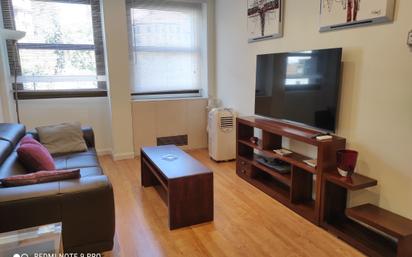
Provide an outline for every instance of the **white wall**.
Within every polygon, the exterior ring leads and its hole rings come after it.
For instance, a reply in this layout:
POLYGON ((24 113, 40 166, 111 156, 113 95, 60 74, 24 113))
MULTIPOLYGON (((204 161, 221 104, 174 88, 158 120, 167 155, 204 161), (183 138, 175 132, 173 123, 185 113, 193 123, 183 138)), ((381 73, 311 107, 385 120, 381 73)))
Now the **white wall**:
POLYGON ((251 115, 254 111, 254 95, 256 54, 335 47, 343 47, 343 57, 344 67, 338 129, 337 134, 347 138, 348 147, 360 151, 358 172, 377 179, 379 186, 365 192, 351 195, 351 205, 366 201, 372 202, 402 215, 412 218, 412 176, 410 160, 412 156, 412 53, 406 44, 407 33, 412 29, 412 17, 409 12, 412 8, 412 0, 396 0, 395 22, 388 24, 323 33, 319 33, 319 0, 285 0, 284 38, 247 44, 246 0, 216 0, 217 57, 217 91, 225 106, 234 107, 243 115, 251 115))
POLYGON ((22 124, 25 124, 28 130, 40 126, 65 122, 73 122, 78 121, 82 123, 82 125, 93 127, 95 135, 96 148, 99 154, 110 154, 112 146, 111 139, 109 102, 107 97, 101 97, 97 98, 79 98, 57 99, 27 100, 20 100, 20 115, 22 124))
POLYGON ((207 148, 207 133, 206 129, 207 123, 207 110, 206 108, 208 103, 207 98, 195 98, 197 99, 169 100, 134 101, 132 105, 134 140, 135 155, 140 155, 140 148, 143 146, 153 146, 157 144, 157 138, 182 135, 188 135, 188 145, 181 148, 185 149, 207 148))
POLYGON ((104 33, 106 65, 108 80, 108 87, 110 103, 111 117, 113 158, 117 160, 130 158, 134 158, 132 127, 130 84, 128 41, 128 35, 126 19, 126 10, 125 1, 101 0, 101 5, 103 12, 104 33))

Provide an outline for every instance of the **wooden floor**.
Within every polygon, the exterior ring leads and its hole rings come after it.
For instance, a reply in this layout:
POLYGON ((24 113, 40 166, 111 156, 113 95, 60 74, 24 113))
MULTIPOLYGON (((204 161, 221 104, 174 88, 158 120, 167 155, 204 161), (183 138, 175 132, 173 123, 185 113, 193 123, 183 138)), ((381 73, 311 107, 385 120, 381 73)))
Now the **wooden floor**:
POLYGON ((114 162, 111 157, 105 156, 100 158, 103 168, 113 184, 115 196, 116 212, 116 227, 115 246, 112 252, 105 253, 105 256, 122 257, 148 256, 152 257, 159 256, 283 256, 291 257, 298 256, 316 257, 363 256, 358 251, 299 216, 238 177, 235 173, 235 162, 217 164, 209 159, 207 151, 203 150, 190 151, 190 154, 214 171, 214 188, 215 210, 214 222, 171 231, 169 231, 167 221, 167 208, 154 188, 142 188, 140 182, 140 166, 139 159, 119 161, 114 162))

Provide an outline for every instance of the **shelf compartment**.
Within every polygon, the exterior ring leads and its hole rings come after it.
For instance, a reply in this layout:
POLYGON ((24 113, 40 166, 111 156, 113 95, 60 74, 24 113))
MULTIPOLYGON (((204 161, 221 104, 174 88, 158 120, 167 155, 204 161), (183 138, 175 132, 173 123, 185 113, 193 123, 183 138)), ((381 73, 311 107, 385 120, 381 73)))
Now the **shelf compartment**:
POLYGON ((282 147, 282 137, 281 135, 277 135, 264 130, 262 132, 262 149, 267 150, 278 149, 282 147))
POLYGON ((242 142, 238 141, 237 146, 237 152, 238 156, 242 157, 251 161, 252 159, 253 161, 254 152, 254 148, 250 146, 245 144, 242 142))
POLYGON ((377 185, 377 180, 355 173, 349 178, 344 177, 340 176, 336 169, 335 171, 328 172, 324 174, 325 179, 330 182, 345 188, 349 190, 358 190, 370 187, 377 185))
POLYGON ((238 142, 242 144, 251 148, 257 149, 260 150, 264 149, 262 147, 262 141, 263 140, 259 139, 257 144, 254 144, 248 140, 243 139, 239 139, 238 142))
POLYGON ((399 215, 383 209, 371 204, 365 204, 356 207, 348 208, 345 212, 347 216, 351 218, 359 221, 363 223, 387 234, 393 237, 400 239, 404 237, 408 237, 412 235, 412 221, 399 215))
POLYGON ((292 181, 291 200, 292 204, 296 204, 313 201, 312 197, 313 191, 313 174, 305 171, 298 167, 293 166, 292 169, 292 181))
POLYGON ((325 222, 323 225, 326 229, 337 236, 363 252, 368 254, 369 256, 394 257, 397 255, 397 246, 395 241, 369 229, 358 223, 346 217, 336 218, 334 221, 325 222))
POLYGON ((273 177, 267 173, 260 170, 255 167, 252 167, 252 175, 250 178, 250 182, 255 186, 263 191, 267 194, 278 200, 284 204, 289 206, 289 203, 290 187, 280 182, 273 177))
POLYGON ((278 172, 271 168, 259 163, 259 162, 255 160, 250 163, 256 168, 257 168, 262 171, 269 174, 269 175, 273 177, 280 182, 288 186, 292 185, 291 184, 291 173, 287 173, 283 174, 278 172))
POLYGON ((293 153, 286 156, 284 156, 277 154, 271 150, 264 150, 261 143, 255 144, 245 140, 238 140, 238 144, 239 143, 258 150, 265 154, 265 156, 275 158, 284 161, 307 171, 311 173, 316 173, 316 168, 314 168, 304 163, 303 160, 307 160, 312 158, 293 152, 293 153))
POLYGON ((315 204, 315 200, 311 199, 312 200, 309 200, 297 203, 292 203, 291 208, 297 213, 316 224, 317 221, 316 216, 316 211, 315 213, 316 208, 315 204))
POLYGON ((303 162, 303 160, 313 159, 311 158, 294 152, 288 155, 284 156, 280 155, 276 153, 271 150, 263 150, 262 152, 268 156, 269 157, 277 158, 278 159, 289 163, 294 166, 296 166, 306 171, 311 173, 316 174, 316 168, 310 166, 303 162))
POLYGON ((254 135, 254 127, 249 125, 237 122, 237 137, 243 139, 247 139, 247 140, 254 135))

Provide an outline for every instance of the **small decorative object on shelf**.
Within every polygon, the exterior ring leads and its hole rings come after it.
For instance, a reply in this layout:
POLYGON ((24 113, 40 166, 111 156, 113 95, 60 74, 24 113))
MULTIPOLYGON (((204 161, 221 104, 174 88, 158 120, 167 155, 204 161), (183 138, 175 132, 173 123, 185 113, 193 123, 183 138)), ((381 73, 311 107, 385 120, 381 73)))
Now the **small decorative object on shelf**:
POLYGON ((309 160, 304 160, 303 162, 308 165, 314 168, 316 168, 317 164, 317 160, 315 159, 307 159, 309 160))
POLYGON ((340 175, 344 177, 351 177, 351 176, 354 172, 356 166, 358 154, 358 152, 353 150, 341 150, 337 151, 337 168, 340 175))
POLYGON ((256 144, 258 144, 258 140, 260 140, 256 137, 250 137, 250 139, 249 139, 251 143, 256 144))
POLYGON ((272 151, 282 156, 286 156, 292 154, 292 151, 282 148, 280 149, 276 149, 272 151))
POLYGON ((316 138, 318 141, 322 141, 331 140, 333 137, 330 135, 319 135, 321 136, 317 136, 316 138))

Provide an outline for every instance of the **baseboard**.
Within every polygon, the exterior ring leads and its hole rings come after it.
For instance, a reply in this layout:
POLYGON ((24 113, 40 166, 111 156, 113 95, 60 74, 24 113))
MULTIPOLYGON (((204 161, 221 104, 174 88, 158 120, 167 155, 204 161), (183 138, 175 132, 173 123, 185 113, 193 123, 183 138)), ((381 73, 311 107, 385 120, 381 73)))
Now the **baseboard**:
POLYGON ((112 149, 108 148, 106 149, 96 149, 97 155, 99 156, 108 155, 112 155, 112 149))
POLYGON ((112 153, 112 156, 113 160, 117 161, 122 160, 130 159, 134 159, 135 155, 134 151, 129 153, 124 153, 116 154, 112 153))

